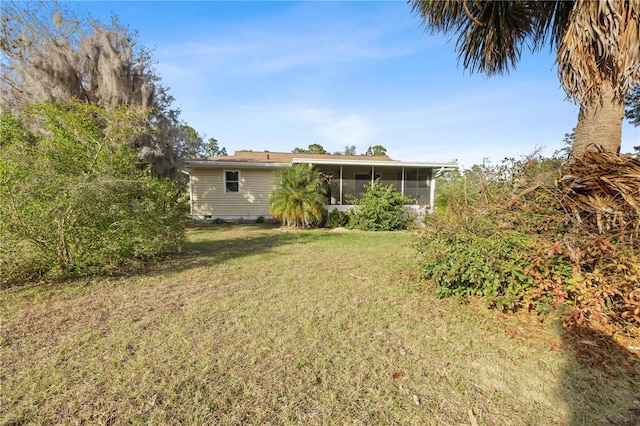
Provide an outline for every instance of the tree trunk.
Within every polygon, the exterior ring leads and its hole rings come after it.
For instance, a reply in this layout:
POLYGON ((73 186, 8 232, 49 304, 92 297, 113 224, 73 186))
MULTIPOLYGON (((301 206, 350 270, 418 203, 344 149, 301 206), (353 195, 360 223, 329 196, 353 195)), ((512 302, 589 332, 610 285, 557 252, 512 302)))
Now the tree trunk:
POLYGON ((595 150, 597 146, 601 146, 605 151, 610 152, 619 153, 621 144, 622 123, 624 111, 624 102, 620 101, 615 98, 612 84, 609 82, 603 82, 602 93, 602 104, 593 106, 590 108, 581 107, 575 132, 575 137, 571 152, 571 157, 580 157, 584 155, 587 150, 595 150))

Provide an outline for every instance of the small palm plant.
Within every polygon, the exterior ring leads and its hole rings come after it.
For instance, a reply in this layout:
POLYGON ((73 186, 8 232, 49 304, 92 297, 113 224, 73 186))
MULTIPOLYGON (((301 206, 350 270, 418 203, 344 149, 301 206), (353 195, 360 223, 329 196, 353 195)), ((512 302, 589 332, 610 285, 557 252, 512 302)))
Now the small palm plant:
POLYGON ((313 225, 322 225, 327 215, 326 202, 326 189, 318 171, 309 165, 303 164, 296 164, 291 166, 281 168, 276 171, 275 183, 277 187, 270 195, 270 213, 288 227, 307 227, 313 225))

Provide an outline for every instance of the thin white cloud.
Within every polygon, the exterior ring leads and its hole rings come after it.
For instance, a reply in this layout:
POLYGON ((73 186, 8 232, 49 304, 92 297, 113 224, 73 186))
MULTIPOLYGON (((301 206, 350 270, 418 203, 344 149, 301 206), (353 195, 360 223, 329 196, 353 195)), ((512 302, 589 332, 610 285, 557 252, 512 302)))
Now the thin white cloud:
POLYGON ((283 115, 289 120, 306 123, 312 129, 313 133, 323 141, 328 144, 339 149, 347 145, 365 146, 375 139, 377 131, 372 122, 371 118, 363 114, 340 112, 334 110, 323 108, 289 106, 283 109, 283 115))
POLYGON ((324 126, 322 130, 330 141, 337 143, 341 146, 351 145, 362 146, 368 146, 375 137, 376 130, 369 120, 364 116, 353 114, 349 114, 332 121, 324 126))
POLYGON ((172 46, 160 52, 162 62, 170 63, 174 70, 182 69, 186 73, 233 74, 254 75, 280 73, 305 67, 327 68, 332 66, 372 59, 382 59, 399 56, 408 52, 407 48, 394 47, 384 48, 374 46, 372 42, 360 40, 344 40, 330 35, 324 36, 311 36, 301 40, 298 36, 282 34, 271 34, 255 35, 258 42, 236 40, 232 41, 214 40, 209 43, 172 46))
MULTIPOLYGON (((165 44, 156 52, 162 62, 171 62, 171 70, 179 74, 182 67, 184 73, 230 74, 255 75, 279 73, 302 68, 327 68, 338 65, 373 59, 385 59, 406 55, 425 45, 417 40, 413 43, 388 36, 399 28, 390 21, 380 22, 380 18, 368 20, 365 15, 357 18, 321 16, 308 27, 292 26, 292 14, 284 14, 262 22, 250 21, 245 23, 239 22, 234 26, 225 26, 202 35, 197 41, 179 41, 173 44, 165 44)), ((302 22, 309 22, 308 18, 302 22)))

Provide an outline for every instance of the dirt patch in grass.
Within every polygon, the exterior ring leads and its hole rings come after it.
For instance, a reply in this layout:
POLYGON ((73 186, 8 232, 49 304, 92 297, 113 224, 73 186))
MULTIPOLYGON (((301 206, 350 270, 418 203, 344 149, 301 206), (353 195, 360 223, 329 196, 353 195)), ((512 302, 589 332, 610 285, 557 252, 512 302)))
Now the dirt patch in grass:
POLYGON ((220 226, 192 228, 186 252, 133 276, 2 290, 1 394, 0 423, 50 423, 263 424, 470 424, 470 409, 479 423, 508 425, 543 424, 634 424, 637 383, 631 380, 634 363, 605 375, 601 367, 577 363, 575 350, 558 331, 527 316, 504 316, 474 303, 463 305, 452 299, 438 300, 417 291, 411 233, 388 233, 309 231, 284 232, 268 225, 220 226))

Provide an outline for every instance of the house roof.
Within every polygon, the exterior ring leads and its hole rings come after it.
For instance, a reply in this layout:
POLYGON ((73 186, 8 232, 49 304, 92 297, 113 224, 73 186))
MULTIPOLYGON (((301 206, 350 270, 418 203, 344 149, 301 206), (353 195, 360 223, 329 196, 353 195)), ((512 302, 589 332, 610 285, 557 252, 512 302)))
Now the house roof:
POLYGON ((240 150, 235 152, 232 156, 209 157, 205 159, 191 160, 185 160, 186 164, 194 166, 232 166, 255 167, 278 167, 297 163, 335 165, 356 165, 410 167, 428 167, 449 169, 454 169, 459 166, 455 163, 436 163, 414 162, 405 162, 394 160, 387 156, 344 155, 336 154, 287 153, 277 152, 240 150))
POLYGON ((275 163, 290 163, 295 159, 331 160, 362 160, 385 161, 394 161, 387 156, 375 156, 353 155, 303 153, 287 153, 279 152, 257 151, 240 150, 235 152, 234 156, 213 157, 209 157, 207 161, 235 161, 275 163))

